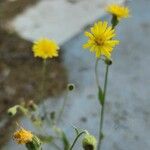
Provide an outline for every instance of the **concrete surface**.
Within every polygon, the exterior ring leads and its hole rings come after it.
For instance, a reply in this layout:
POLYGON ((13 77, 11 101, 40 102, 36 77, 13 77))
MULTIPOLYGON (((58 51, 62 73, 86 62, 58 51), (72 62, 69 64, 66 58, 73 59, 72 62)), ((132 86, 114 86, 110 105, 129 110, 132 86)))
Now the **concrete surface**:
MULTIPOLYGON (((121 42, 120 44, 114 52, 113 57, 113 64, 111 67, 109 77, 109 82, 107 100, 105 114, 105 121, 104 128, 105 138, 102 146, 102 150, 150 150, 150 143, 149 139, 150 135, 150 102, 149 98, 150 86, 150 71, 149 67, 150 57, 149 45, 150 33, 150 16, 149 12, 150 8, 150 0, 137 0, 135 1, 131 1, 130 6, 133 15, 128 19, 122 21, 117 29, 118 34, 118 38, 121 42)), ((90 52, 82 49, 82 45, 86 40, 81 31, 81 33, 67 42, 62 47, 64 64, 68 70, 70 81, 76 85, 76 90, 69 95, 69 99, 62 124, 61 124, 71 141, 73 137, 73 130, 71 126, 72 125, 86 129, 91 133, 98 137, 98 115, 99 111, 98 106, 99 106, 96 95, 97 90, 94 78, 94 68, 95 58, 90 52), (80 121, 87 117, 87 121, 80 121)), ((62 102, 63 96, 58 100, 47 100, 48 109, 52 110, 59 107, 59 101, 62 102)), ((24 148, 17 146, 11 139, 7 146, 2 150, 18 150, 24 148)), ((104 67, 103 63, 99 63, 100 77, 101 81, 103 77, 104 67)), ((27 128, 32 130, 32 125, 25 120, 27 119, 22 119, 22 124, 27 128)), ((52 149, 45 145, 44 150, 52 149)), ((46 126, 45 131, 49 132, 46 126)), ((81 150, 77 146, 75 149, 81 150)))
POLYGON ((11 26, 25 38, 32 40, 36 40, 38 38, 43 37, 47 37, 55 39, 59 44, 62 44, 67 41, 73 36, 78 33, 82 31, 83 27, 92 22, 104 14, 105 7, 110 3, 117 2, 115 3, 120 3, 124 1, 125 0, 71 0, 40 0, 40 2, 26 11, 22 14, 15 18, 11 26))

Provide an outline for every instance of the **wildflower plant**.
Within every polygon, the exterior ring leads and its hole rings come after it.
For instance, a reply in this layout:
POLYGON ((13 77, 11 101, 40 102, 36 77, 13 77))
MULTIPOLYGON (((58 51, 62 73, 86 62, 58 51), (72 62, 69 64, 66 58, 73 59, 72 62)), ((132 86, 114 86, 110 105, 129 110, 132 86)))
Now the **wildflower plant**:
POLYGON ((104 137, 103 131, 104 117, 105 104, 106 98, 108 81, 109 67, 112 63, 112 60, 111 55, 115 46, 120 43, 119 42, 118 40, 113 40, 113 37, 115 37, 115 28, 118 24, 121 19, 129 17, 129 9, 126 7, 120 5, 114 4, 107 6, 107 12, 111 14, 112 15, 111 26, 108 27, 108 23, 106 22, 101 22, 95 23, 93 27, 92 26, 90 32, 85 32, 85 34, 88 38, 88 42, 82 47, 86 48, 90 48, 90 51, 95 53, 96 55, 95 72, 95 77, 98 89, 98 99, 101 107, 100 108, 100 115, 99 132, 98 145, 97 150, 99 150, 101 149, 102 141, 104 137), (98 61, 101 60, 105 62, 106 68, 104 82, 104 84, 102 88, 101 85, 99 81, 98 68, 98 61))
MULTIPOLYGON (((38 57, 43 59, 43 65, 42 70, 41 74, 42 72, 42 77, 39 89, 39 97, 37 99, 41 100, 42 98, 43 100, 45 88, 46 69, 47 69, 46 67, 47 59, 51 59, 59 56, 59 47, 57 43, 53 40, 46 38, 42 38, 37 40, 36 40, 33 45, 32 49, 34 56, 34 57, 38 57)), ((46 111, 45 113, 46 110, 44 105, 43 111, 46 115, 46 111)))
MULTIPOLYGON (((76 135, 73 141, 71 143, 70 141, 65 133, 62 129, 58 127, 59 121, 61 120, 64 109, 67 101, 68 93, 74 90, 75 87, 74 84, 67 84, 65 93, 66 92, 62 106, 59 112, 52 112, 49 114, 47 114, 45 104, 43 109, 44 117, 43 119, 40 114, 32 112, 37 112, 38 108, 34 101, 30 101, 28 105, 17 105, 12 107, 8 109, 8 113, 12 116, 16 115, 18 111, 22 112, 25 115, 31 120, 34 125, 39 127, 43 130, 42 126, 46 118, 47 123, 52 131, 53 131, 54 135, 40 135, 36 136, 26 129, 22 128, 14 133, 13 138, 18 144, 24 144, 28 150, 41 150, 41 142, 47 142, 53 145, 56 149, 61 150, 73 150, 79 138, 83 136, 81 145, 84 150, 100 150, 104 136, 103 130, 104 122, 105 107, 107 91, 108 81, 109 69, 112 64, 112 54, 115 47, 119 44, 119 40, 116 37, 116 30, 115 28, 123 18, 126 18, 130 16, 129 10, 127 7, 115 4, 110 4, 105 10, 112 16, 111 25, 106 21, 99 21, 95 23, 90 29, 90 31, 85 31, 85 35, 87 38, 87 42, 83 46, 83 48, 87 49, 96 56, 95 63, 95 78, 97 86, 98 92, 98 98, 100 106, 99 109, 100 110, 98 132, 98 140, 93 135, 89 134, 86 130, 81 130, 75 127, 74 127, 76 135), (104 79, 104 84, 102 85, 99 80, 98 65, 99 61, 103 61, 106 69, 104 79), (60 140, 63 144, 63 148, 58 146, 55 142, 55 140, 60 140)), ((59 47, 55 41, 47 38, 42 38, 34 42, 32 49, 34 57, 42 58, 43 61, 42 76, 41 82, 39 82, 40 86, 39 99, 43 99, 45 89, 46 69, 46 63, 47 59, 51 59, 59 56, 59 47)))

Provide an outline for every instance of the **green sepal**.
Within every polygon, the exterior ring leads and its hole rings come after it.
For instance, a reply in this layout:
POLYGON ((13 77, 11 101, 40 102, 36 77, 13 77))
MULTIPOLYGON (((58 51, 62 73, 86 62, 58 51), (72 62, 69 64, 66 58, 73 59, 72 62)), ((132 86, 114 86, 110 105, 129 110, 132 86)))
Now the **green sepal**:
POLYGON ((29 150, 42 150, 41 146, 41 142, 38 137, 35 136, 33 137, 31 142, 26 143, 26 148, 29 150))
POLYGON ((112 18, 111 23, 113 28, 114 28, 118 25, 119 21, 116 15, 113 15, 112 18))

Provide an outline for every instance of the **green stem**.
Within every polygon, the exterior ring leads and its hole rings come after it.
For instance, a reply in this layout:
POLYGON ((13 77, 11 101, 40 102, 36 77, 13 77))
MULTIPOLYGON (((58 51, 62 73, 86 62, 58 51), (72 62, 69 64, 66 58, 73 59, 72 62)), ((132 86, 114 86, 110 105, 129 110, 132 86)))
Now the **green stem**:
MULTIPOLYGON (((46 71, 46 59, 43 60, 42 73, 42 79, 40 89, 40 93, 39 91, 40 96, 39 100, 43 99, 44 97, 45 91, 44 93, 45 89, 45 85, 46 71)), ((45 116, 47 113, 46 110, 46 106, 44 100, 43 102, 43 111, 45 116)), ((47 116, 44 117, 48 118, 47 117, 47 116)))
POLYGON ((100 85, 98 75, 98 63, 99 59, 96 59, 95 66, 95 75, 96 83, 99 88, 100 85))
POLYGON ((41 71, 41 81, 39 81, 39 85, 40 83, 38 91, 39 89, 38 94, 37 100, 40 101, 41 101, 42 97, 43 99, 44 93, 45 84, 46 70, 46 61, 44 58, 41 71))
POLYGON ((101 98, 99 97, 101 97, 103 93, 102 89, 100 85, 99 79, 98 68, 98 63, 99 59, 97 57, 95 64, 95 78, 98 89, 98 96, 100 104, 101 106, 101 98))
POLYGON ((58 115, 57 123, 59 123, 59 121, 60 121, 64 111, 66 105, 68 94, 68 89, 65 94, 64 100, 62 106, 58 115))
POLYGON ((43 62, 42 75, 42 82, 40 92, 41 90, 41 98, 45 97, 44 96, 44 89, 45 91, 44 87, 45 89, 45 85, 46 71, 46 60, 44 58, 43 62))
POLYGON ((101 109, 100 120, 99 135, 98 145, 98 149, 96 150, 100 150, 101 148, 101 144, 103 137, 103 131, 102 133, 103 128, 104 116, 105 105, 105 101, 107 89, 108 77, 109 69, 109 65, 107 65, 106 68, 105 79, 104 86, 103 101, 104 102, 101 109))
POLYGON ((84 130, 83 132, 79 133, 73 142, 73 143, 69 149, 70 150, 72 150, 80 136, 85 133, 86 133, 84 130))

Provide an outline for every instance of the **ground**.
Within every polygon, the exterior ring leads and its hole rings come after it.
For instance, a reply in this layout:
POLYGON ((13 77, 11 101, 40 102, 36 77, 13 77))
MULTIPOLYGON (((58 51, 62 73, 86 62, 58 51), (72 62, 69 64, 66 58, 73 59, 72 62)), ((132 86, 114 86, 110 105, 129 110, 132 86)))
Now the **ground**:
MULTIPOLYGON (((104 138, 102 146, 102 150, 150 150, 150 144, 149 140, 150 130, 150 103, 149 99, 150 83, 150 77, 149 79, 150 70, 148 65, 150 61, 149 49, 150 29, 150 17, 149 13, 150 7, 150 0, 137 0, 135 1, 130 1, 129 5, 131 12, 130 18, 121 21, 121 22, 117 28, 117 33, 120 44, 115 50, 113 54, 113 65, 110 67, 108 93, 106 99, 106 103, 104 127, 104 138)), ((97 134, 99 119, 99 106, 97 98, 97 90, 95 80, 94 71, 95 57, 88 51, 82 49, 82 45, 88 40, 84 36, 84 30, 62 45, 62 62, 68 71, 69 82, 74 83, 76 87, 74 91, 69 94, 67 104, 63 115, 63 119, 60 125, 64 130, 71 142, 73 139, 74 133, 72 125, 88 130, 92 134, 97 137, 98 133, 97 134)), ((35 30, 28 28, 28 30, 24 30, 24 34, 22 34, 21 30, 26 20, 27 16, 34 17, 33 12, 29 11, 29 12, 21 15, 23 24, 17 22, 15 27, 19 35, 27 35, 30 39, 34 39, 38 30, 42 33, 47 31, 49 24, 47 24, 35 30), (20 30, 17 28, 20 27, 20 30)), ((49 97, 45 103, 48 107, 48 111, 54 111, 58 109, 63 100, 63 95, 59 95, 61 96, 56 98, 49 97)), ((36 133, 39 132, 46 134, 50 134, 48 125, 46 126, 40 131, 34 128, 30 122, 24 117, 20 119, 20 123, 24 125, 24 127, 36 133)), ((20 149, 24 150, 24 147, 16 145, 10 137, 9 141, 3 150, 20 150, 20 149)), ((102 85, 105 67, 102 62, 99 65, 100 80, 102 85)), ((34 9, 35 14, 39 15, 39 7, 42 12, 48 11, 44 9, 47 5, 48 1, 45 1, 44 6, 38 5, 38 9, 34 9)), ((32 22, 28 23, 32 25, 33 21, 40 24, 40 18, 28 19, 32 22)), ((42 146, 45 150, 50 148, 46 144, 42 146)), ((99 20, 111 18, 107 16, 102 18, 96 18, 99 20)), ((80 143, 75 149, 81 150, 80 143)), ((42 109, 43 104, 39 105, 42 109)), ((57 23, 56 26, 60 28, 60 27, 57 23)))
MULTIPOLYGON (((37 98, 37 94, 39 90, 39 87, 42 76, 42 60, 33 58, 32 50, 32 42, 29 41, 22 38, 16 33, 5 28, 7 26, 7 22, 18 14, 22 12, 23 10, 36 2, 36 0, 28 0, 24 1, 20 0, 13 1, 15 2, 3 0, 5 1, 0 1, 0 41, 0 123, 0 131, 1 129, 0 137, 3 137, 3 140, 0 140, 0 147, 6 142, 9 130, 14 124, 16 117, 12 119, 8 118, 7 113, 6 114, 8 108, 23 101, 27 102, 32 99, 39 102, 36 98, 37 98)), ((47 77, 46 88, 47 86, 45 98, 49 96, 55 96, 63 92, 64 88, 66 87, 67 79, 66 71, 61 63, 61 57, 47 62, 47 77)))

